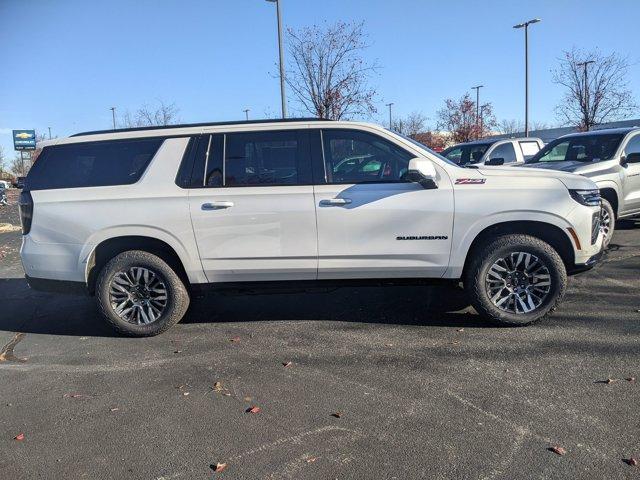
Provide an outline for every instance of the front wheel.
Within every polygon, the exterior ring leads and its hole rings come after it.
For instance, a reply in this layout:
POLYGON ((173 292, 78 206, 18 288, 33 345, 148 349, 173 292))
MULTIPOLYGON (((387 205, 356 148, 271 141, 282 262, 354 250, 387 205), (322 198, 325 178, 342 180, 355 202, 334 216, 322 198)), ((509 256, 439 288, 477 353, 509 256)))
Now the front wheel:
POLYGON ((183 318, 189 305, 189 294, 183 282, 173 269, 161 258, 148 252, 133 250, 124 252, 116 256, 107 263, 99 274, 96 285, 96 298, 98 306, 105 320, 119 333, 130 336, 151 336, 161 334, 183 318))
POLYGON ((604 236, 603 241, 603 248, 606 248, 609 244, 612 238, 615 228, 615 213, 610 203, 606 199, 602 198, 601 201, 601 218, 600 229, 604 236))
POLYGON ((465 274, 464 285, 473 306, 480 314, 500 325, 507 326, 525 326, 542 319, 554 310, 564 295, 567 284, 567 277, 565 265, 556 250, 544 241, 528 235, 515 234, 503 236, 485 243, 476 252, 465 274))

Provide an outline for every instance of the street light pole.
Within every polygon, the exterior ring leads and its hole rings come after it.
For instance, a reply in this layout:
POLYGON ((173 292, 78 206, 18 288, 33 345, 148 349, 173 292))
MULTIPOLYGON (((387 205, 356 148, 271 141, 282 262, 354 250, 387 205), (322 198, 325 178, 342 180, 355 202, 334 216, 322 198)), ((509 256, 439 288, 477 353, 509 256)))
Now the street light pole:
MULTIPOLYGON (((479 122, 480 109, 479 96, 479 90, 485 86, 483 85, 478 85, 470 88, 477 90, 476 91, 476 127, 478 130, 479 122)), ((480 133, 478 132, 476 136, 479 138, 480 133)))
POLYGON ((281 11, 280 4, 282 0, 265 0, 276 4, 277 18, 278 36, 279 58, 280 81, 281 99, 281 103, 282 119, 287 118, 286 104, 285 87, 284 55, 283 44, 281 11))
POLYGON ((528 96, 529 98, 528 83, 528 26, 531 24, 540 22, 542 20, 535 18, 523 23, 513 26, 514 29, 524 28, 525 32, 525 136, 528 137, 529 133, 529 124, 528 119, 529 113, 528 109, 529 103, 528 96))
POLYGON ((116 128, 115 111, 116 107, 111 107, 110 109, 112 112, 113 130, 117 129, 116 128))
POLYGON ((49 138, 51 141, 52 137, 51 132, 51 127, 48 127, 49 138))
POLYGON ((249 119, 248 111, 249 113, 250 109, 245 109, 242 111, 246 114, 245 115, 247 122, 249 119))
POLYGON ((392 106, 395 104, 393 103, 389 103, 384 105, 387 106, 389 110, 389 129, 392 130, 392 106))
POLYGON ((590 129, 589 122, 589 97, 588 80, 587 71, 588 65, 596 62, 593 60, 587 60, 587 61, 576 63, 576 66, 580 67, 580 66, 584 67, 584 112, 587 118, 584 118, 585 122, 585 128, 587 131, 590 129))

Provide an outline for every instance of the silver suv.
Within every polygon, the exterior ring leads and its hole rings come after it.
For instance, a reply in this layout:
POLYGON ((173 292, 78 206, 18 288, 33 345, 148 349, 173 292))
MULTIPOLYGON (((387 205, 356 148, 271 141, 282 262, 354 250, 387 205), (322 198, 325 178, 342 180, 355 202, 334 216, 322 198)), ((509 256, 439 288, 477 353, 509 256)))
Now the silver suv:
POLYGON ((497 139, 484 139, 455 145, 446 149, 441 153, 444 157, 457 164, 463 166, 470 164, 477 165, 494 166, 505 165, 522 165, 527 160, 533 157, 544 145, 543 141, 539 138, 527 137, 521 138, 497 139))
POLYGON ((610 242, 615 226, 615 219, 640 215, 640 127, 611 129, 572 134, 561 137, 549 143, 536 155, 528 161, 526 167, 559 170, 583 175, 594 181, 600 190, 602 201, 602 229, 605 236, 605 247, 610 242))

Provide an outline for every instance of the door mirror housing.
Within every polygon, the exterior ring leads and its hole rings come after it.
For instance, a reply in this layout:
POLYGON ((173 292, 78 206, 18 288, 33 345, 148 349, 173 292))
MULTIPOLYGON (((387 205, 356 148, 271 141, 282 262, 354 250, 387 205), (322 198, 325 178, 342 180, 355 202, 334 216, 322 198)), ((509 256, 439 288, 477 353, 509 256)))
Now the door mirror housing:
POLYGON ((486 161, 485 164, 485 165, 492 166, 499 166, 504 165, 505 161, 505 159, 500 157, 498 158, 492 158, 486 161))
POLYGON ((438 188, 436 183, 437 177, 437 172, 434 165, 430 160, 422 158, 414 158, 409 161, 408 169, 405 177, 409 182, 418 183, 426 189, 433 189, 438 188))
POLYGON ((621 158, 621 165, 626 166, 627 164, 636 163, 640 163, 640 152, 633 152, 635 153, 630 153, 625 156, 621 158))

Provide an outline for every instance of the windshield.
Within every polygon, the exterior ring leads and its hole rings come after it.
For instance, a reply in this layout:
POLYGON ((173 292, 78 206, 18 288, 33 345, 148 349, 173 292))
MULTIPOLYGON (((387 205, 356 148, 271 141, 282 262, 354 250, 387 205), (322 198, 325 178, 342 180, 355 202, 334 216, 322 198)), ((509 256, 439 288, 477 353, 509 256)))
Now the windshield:
POLYGON ((451 161, 461 166, 472 164, 479 163, 485 153, 491 145, 489 142, 485 144, 464 144, 451 147, 443 151, 442 155, 451 161))
POLYGON ((456 166, 456 164, 441 154, 434 151, 422 143, 412 138, 392 130, 386 129, 387 130, 396 135, 397 135, 405 140, 422 149, 444 161, 449 164, 456 166))
POLYGON ((590 162, 595 162, 608 160, 614 156, 624 136, 623 134, 599 134, 597 135, 582 135, 557 139, 549 143, 526 163, 553 162, 571 161, 590 162))

